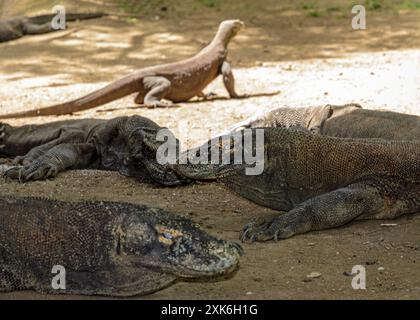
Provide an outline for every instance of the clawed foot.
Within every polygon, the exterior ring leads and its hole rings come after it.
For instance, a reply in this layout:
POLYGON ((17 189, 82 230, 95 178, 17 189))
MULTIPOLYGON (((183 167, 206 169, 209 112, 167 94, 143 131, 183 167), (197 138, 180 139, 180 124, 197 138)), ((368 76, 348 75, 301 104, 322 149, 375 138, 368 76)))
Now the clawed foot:
POLYGON ((210 93, 202 93, 197 97, 200 98, 201 101, 210 100, 213 98, 217 97, 217 94, 213 92, 208 92, 210 93))
POLYGON ((3 174, 5 178, 16 180, 20 182, 26 182, 32 180, 42 180, 50 178, 57 176, 59 169, 55 164, 42 162, 35 162, 30 165, 22 166, 14 166, 9 169, 3 174))
POLYGON ((165 108, 172 107, 174 106, 173 102, 169 101, 158 101, 154 102, 149 102, 144 104, 144 107, 149 108, 165 108))
POLYGON ((249 223, 243 228, 242 233, 240 238, 242 242, 247 242, 251 243, 255 241, 263 241, 285 239, 290 237, 294 235, 295 233, 290 226, 281 216, 271 220, 261 219, 255 220, 249 223))

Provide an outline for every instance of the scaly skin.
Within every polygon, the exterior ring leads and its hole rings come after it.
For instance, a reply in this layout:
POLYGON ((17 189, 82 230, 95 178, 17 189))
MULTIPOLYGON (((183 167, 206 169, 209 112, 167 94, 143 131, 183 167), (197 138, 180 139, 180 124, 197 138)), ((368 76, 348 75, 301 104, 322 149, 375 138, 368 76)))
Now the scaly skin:
POLYGON ((87 202, 73 203, 34 198, 7 197, 0 197, 0 291, 34 290, 44 293, 61 293, 91 295, 122 296, 142 295, 151 293, 173 284, 176 280, 189 279, 198 279, 207 280, 231 273, 237 268, 242 250, 240 246, 234 243, 216 239, 201 230, 189 220, 168 213, 160 209, 126 203, 106 202, 87 202), (64 266, 66 273, 66 290, 54 290, 51 285, 54 275, 51 271, 54 265, 64 266))
POLYGON ((151 152, 144 153, 144 136, 147 132, 148 136, 156 137, 156 133, 163 128, 147 118, 139 116, 131 117, 118 117, 110 120, 88 119, 61 121, 38 125, 27 125, 19 127, 13 127, 7 124, 0 124, 0 156, 7 157, 15 157, 12 167, 5 172, 6 178, 17 179, 23 182, 31 180, 40 180, 54 177, 60 172, 70 169, 98 169, 118 171, 124 175, 142 178, 150 177, 146 169, 154 163, 154 177, 158 169, 164 175, 160 179, 165 179, 169 186, 173 179, 162 170, 162 166, 157 163, 155 153, 151 152))
MULTIPOLYGON (((49 14, 47 15, 43 15, 31 17, 16 17, 4 20, 0 20, 0 42, 3 42, 17 39, 22 37, 25 35, 30 35, 41 34, 50 32, 59 31, 52 28, 51 23, 52 19, 54 18, 55 14, 49 14)), ((108 15, 104 13, 66 13, 66 21, 82 20, 102 17, 108 15)))
MULTIPOLYGON (((355 219, 392 219, 401 215, 420 211, 420 141, 390 141, 374 139, 342 139, 281 128, 247 129, 248 130, 264 130, 264 172, 259 175, 245 175, 246 164, 176 164, 168 167, 172 174, 177 174, 179 179, 215 181, 221 181, 230 189, 242 196, 260 205, 287 212, 272 220, 251 223, 245 227, 242 236, 242 241, 264 241, 272 239, 283 239, 305 232, 341 226, 355 219)), ((220 143, 217 138, 204 145, 210 155, 212 146, 220 143)), ((235 146, 220 152, 231 155, 235 150, 235 146)), ((236 133, 242 135, 244 131, 236 133)))
POLYGON ((382 110, 374 110, 364 109, 359 105, 355 104, 341 105, 329 105, 317 107, 299 108, 279 108, 262 115, 250 118, 233 126, 230 130, 237 131, 245 128, 268 127, 302 127, 316 133, 331 136, 346 138, 377 138, 391 140, 420 140, 420 117, 417 116, 382 110))
POLYGON ((220 24, 218 32, 210 44, 193 57, 179 62, 155 66, 141 69, 129 75, 85 96, 69 102, 39 109, 3 115, 0 115, 0 119, 69 114, 102 105, 136 92, 135 103, 151 107, 168 107, 174 102, 186 101, 196 96, 203 96, 203 89, 218 76, 222 75, 225 86, 231 98, 237 98, 242 97, 236 93, 234 86, 234 77, 230 65, 226 60, 228 52, 227 48, 230 41, 239 31, 244 24, 238 20, 227 20, 220 24), (161 101, 164 97, 169 103, 161 101))

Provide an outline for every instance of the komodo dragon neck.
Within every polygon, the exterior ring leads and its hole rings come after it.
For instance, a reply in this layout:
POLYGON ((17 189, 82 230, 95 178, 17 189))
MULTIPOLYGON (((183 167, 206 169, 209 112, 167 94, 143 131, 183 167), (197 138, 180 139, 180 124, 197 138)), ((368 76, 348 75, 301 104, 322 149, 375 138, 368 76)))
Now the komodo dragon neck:
POLYGON ((150 88, 145 78, 163 78, 169 81, 180 82, 172 84, 171 95, 174 97, 182 97, 174 99, 184 101, 200 94, 202 89, 219 75, 221 65, 224 61, 227 55, 227 47, 230 41, 237 33, 243 23, 235 20, 235 24, 228 21, 222 22, 213 40, 204 48, 194 56, 188 59, 173 63, 149 67, 141 69, 100 89, 80 98, 67 102, 43 108, 2 115, 0 115, 0 119, 19 118, 42 116, 70 114, 76 112, 96 107, 110 102, 131 94, 137 92, 141 94, 153 90, 153 81, 150 88))

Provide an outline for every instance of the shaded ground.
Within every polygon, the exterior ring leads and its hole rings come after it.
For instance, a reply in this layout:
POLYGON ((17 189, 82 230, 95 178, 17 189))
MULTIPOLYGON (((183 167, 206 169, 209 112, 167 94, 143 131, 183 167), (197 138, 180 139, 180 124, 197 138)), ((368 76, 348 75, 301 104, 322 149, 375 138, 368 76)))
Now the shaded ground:
MULTIPOLYGON (((420 224, 420 216, 416 215, 392 221, 398 226, 385 228, 379 225, 390 221, 378 221, 358 222, 344 228, 307 234, 276 243, 244 245, 245 252, 240 269, 234 277, 226 281, 214 283, 180 283, 148 297, 152 299, 169 299, 196 298, 209 299, 240 298, 244 299, 317 298, 420 298, 420 279, 419 275, 420 251, 420 237, 418 231, 420 224), (367 291, 354 291, 351 286, 351 277, 345 276, 343 272, 351 272, 352 267, 359 264, 367 266, 367 291), (309 282, 305 276, 313 272, 320 272, 322 276, 309 282), (378 271, 378 267, 385 267, 384 271, 378 271)), ((192 218, 213 235, 236 241, 241 227, 255 217, 262 214, 275 214, 271 210, 260 207, 232 194, 216 184, 196 185, 173 189, 142 184, 133 179, 122 177, 115 173, 78 171, 64 174, 54 181, 32 183, 23 185, 16 183, 0 183, 2 194, 10 194, 52 197, 72 201, 86 199, 125 201, 158 206, 192 218)), ((1 294, 1 298, 40 298, 46 296, 30 293, 1 294)))
MULTIPOLYGON (((161 7, 148 8, 148 16, 139 20, 111 17, 70 24, 71 30, 45 35, 28 37, 0 45, 0 112, 4 113, 52 104, 74 98, 98 88, 132 70, 153 64, 178 60, 193 54, 208 42, 222 19, 236 17, 243 19, 248 26, 232 43, 230 55, 240 92, 254 93, 280 91, 279 95, 238 100, 222 100, 183 103, 179 108, 147 110, 136 109, 131 96, 74 116, 40 118, 9 121, 13 124, 50 121, 59 119, 89 117, 109 118, 121 115, 141 114, 169 127, 180 137, 184 147, 195 145, 250 115, 284 105, 300 107, 313 104, 358 102, 370 108, 383 108, 420 115, 420 10, 399 11, 395 8, 368 11, 368 31, 352 31, 348 1, 318 1, 315 7, 303 9, 304 1, 240 1, 245 5, 218 3, 212 8, 200 4, 188 7, 193 1, 188 0, 161 11, 161 7)), ((390 228, 381 227, 382 221, 359 222, 340 229, 312 233, 276 243, 245 245, 246 252, 240 270, 232 279, 217 283, 180 283, 148 298, 267 298, 420 298, 420 234, 420 215, 393 220, 398 225, 390 228), (367 291, 356 291, 351 288, 351 278, 342 274, 357 264, 365 265, 367 269, 367 291), (321 277, 308 281, 306 274, 320 271, 321 277)), ((136 202, 162 207, 193 218, 212 234, 235 241, 242 226, 252 218, 265 213, 273 213, 225 191, 219 185, 197 185, 174 189, 168 189, 142 184, 114 173, 78 171, 64 174, 52 181, 24 184, 0 182, 2 194, 36 195, 68 200, 92 199, 136 202)), ((1 15, 44 12, 53 1, 37 1, 21 0, 18 6, 11 1, 2 1, 1 15)), ((100 1, 59 1, 72 4, 67 8, 92 9, 100 1)), ((52 298, 31 293, 0 294, 0 298, 52 298)), ((207 90, 226 96, 219 78, 207 90)), ((112 1, 106 1, 109 5, 101 8, 115 12, 121 8, 112 1)))

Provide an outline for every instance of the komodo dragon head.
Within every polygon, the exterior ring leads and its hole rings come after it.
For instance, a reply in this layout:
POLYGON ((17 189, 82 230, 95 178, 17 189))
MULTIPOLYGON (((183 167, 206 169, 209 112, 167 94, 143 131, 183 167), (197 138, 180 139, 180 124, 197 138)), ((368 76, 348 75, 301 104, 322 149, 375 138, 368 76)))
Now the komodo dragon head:
MULTIPOLYGON (((168 128, 140 128, 131 132, 128 143, 128 153, 127 162, 130 169, 129 176, 136 176, 135 171, 139 168, 145 168, 152 179, 160 184, 167 186, 174 186, 186 183, 189 181, 168 169, 168 161, 175 161, 179 152, 179 141, 168 128), (166 156, 166 159, 161 158, 166 156)), ((143 176, 139 170, 138 176, 143 176)))
POLYGON ((150 208, 147 215, 142 213, 126 215, 120 229, 120 243, 122 255, 129 259, 131 265, 171 274, 179 278, 199 278, 221 276, 236 270, 239 264, 239 259, 243 252, 241 247, 236 243, 217 239, 202 230, 190 220, 170 214, 160 209, 150 208))
POLYGON ((235 37, 239 31, 243 28, 245 24, 241 21, 236 19, 234 20, 226 20, 220 23, 219 28, 217 34, 215 38, 219 39, 223 39, 223 41, 225 45, 229 43, 231 39, 235 37))

